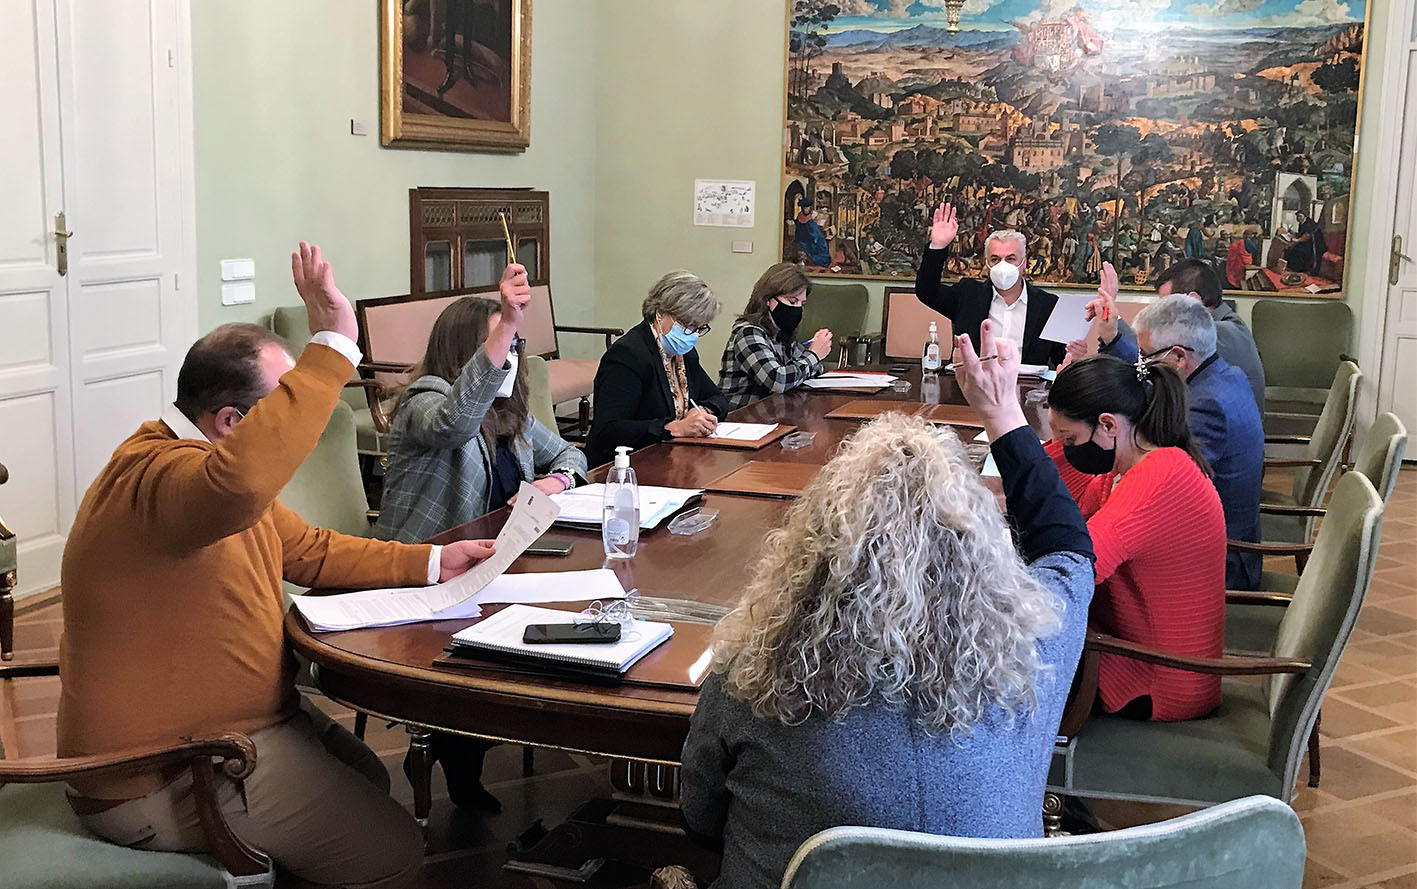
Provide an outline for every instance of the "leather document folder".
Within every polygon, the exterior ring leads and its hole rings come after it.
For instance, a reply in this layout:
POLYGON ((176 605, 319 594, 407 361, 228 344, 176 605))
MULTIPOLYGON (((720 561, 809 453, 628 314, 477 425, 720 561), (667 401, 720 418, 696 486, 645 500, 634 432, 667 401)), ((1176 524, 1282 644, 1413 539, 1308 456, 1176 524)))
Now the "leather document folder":
POLYGON ((771 461, 750 461, 705 485, 705 489, 712 492, 750 495, 789 499, 799 496, 821 468, 816 464, 771 461))
POLYGON ((670 439, 673 444, 748 450, 756 450, 781 439, 796 430, 797 426, 779 423, 771 432, 757 439, 694 437, 677 437, 670 439))
POLYGON ((863 399, 849 402, 829 412, 824 416, 835 419, 870 420, 888 412, 900 412, 919 417, 933 423, 963 426, 982 429, 983 424, 977 411, 967 404, 932 404, 874 399, 863 399))

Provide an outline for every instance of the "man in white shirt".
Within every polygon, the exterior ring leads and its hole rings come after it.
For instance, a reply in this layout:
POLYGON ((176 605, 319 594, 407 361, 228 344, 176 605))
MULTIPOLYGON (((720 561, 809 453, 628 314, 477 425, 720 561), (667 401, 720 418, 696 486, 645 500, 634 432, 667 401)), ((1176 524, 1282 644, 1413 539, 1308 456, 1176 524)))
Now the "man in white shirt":
POLYGON ((1020 232, 1012 230, 993 231, 986 239, 983 251, 989 280, 964 278, 952 283, 941 282, 949 247, 959 233, 955 208, 942 203, 934 215, 929 244, 917 272, 916 295, 921 302, 951 319, 955 335, 969 335, 977 351, 980 325, 986 318, 993 321, 996 336, 1012 339, 1020 345, 1021 364, 1056 366, 1065 359, 1066 345, 1041 339, 1040 335, 1057 302, 1056 296, 1036 286, 1030 288, 1023 279, 1028 260, 1026 239, 1020 232))

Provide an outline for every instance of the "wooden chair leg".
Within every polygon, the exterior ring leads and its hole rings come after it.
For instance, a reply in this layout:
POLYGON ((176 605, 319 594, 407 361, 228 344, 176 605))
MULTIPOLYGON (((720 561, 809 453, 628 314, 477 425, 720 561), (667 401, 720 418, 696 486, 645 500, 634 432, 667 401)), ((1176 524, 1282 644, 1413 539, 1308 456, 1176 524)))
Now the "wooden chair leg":
POLYGON ((534 773, 534 748, 526 745, 522 750, 522 773, 524 777, 531 777, 534 773))
POLYGON ((414 797, 414 815, 419 824, 426 827, 431 809, 431 781, 433 761, 430 743, 432 734, 425 730, 408 727, 410 738, 410 771, 409 778, 414 797))
POLYGON ((368 714, 361 712, 356 714, 354 726, 354 733, 357 738, 364 741, 368 719, 368 714))
POLYGON ((590 417, 590 404, 588 396, 582 396, 579 401, 578 408, 578 431, 581 436, 588 436, 590 417))
POLYGON ((1315 789, 1320 785, 1321 770, 1319 728, 1321 717, 1321 712, 1316 719, 1308 741, 1309 774, 1308 781, 1308 786, 1315 789))
POLYGON ((11 592, 14 578, 14 572, 9 572, 0 579, 0 660, 11 661, 14 657, 14 600, 11 592))

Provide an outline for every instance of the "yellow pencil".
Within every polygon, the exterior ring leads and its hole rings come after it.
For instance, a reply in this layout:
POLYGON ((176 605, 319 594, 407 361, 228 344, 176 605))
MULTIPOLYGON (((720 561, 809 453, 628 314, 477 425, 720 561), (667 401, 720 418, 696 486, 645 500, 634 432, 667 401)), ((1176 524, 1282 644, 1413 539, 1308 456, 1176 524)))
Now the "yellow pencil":
POLYGON ((515 249, 511 235, 509 230, 505 213, 499 211, 499 218, 503 227, 509 264, 513 264, 517 262, 515 249))

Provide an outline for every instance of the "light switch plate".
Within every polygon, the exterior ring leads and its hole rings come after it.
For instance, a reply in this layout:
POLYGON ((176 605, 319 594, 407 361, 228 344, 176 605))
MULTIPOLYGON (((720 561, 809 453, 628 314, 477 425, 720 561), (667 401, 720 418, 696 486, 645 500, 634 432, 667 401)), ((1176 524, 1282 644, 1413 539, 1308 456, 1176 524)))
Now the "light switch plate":
POLYGON ((220 261, 221 279, 223 282, 249 280, 254 279, 254 259, 236 259, 224 260, 220 261))
POLYGON ((359 119, 350 119, 350 131, 352 135, 361 136, 367 135, 369 131, 367 122, 359 119))
POLYGON ((228 306, 255 302, 255 290, 253 281, 247 280, 222 284, 221 299, 222 304, 228 306))
POLYGON ((750 240, 734 240, 731 247, 732 252, 737 253, 751 254, 753 251, 753 242, 750 240))

